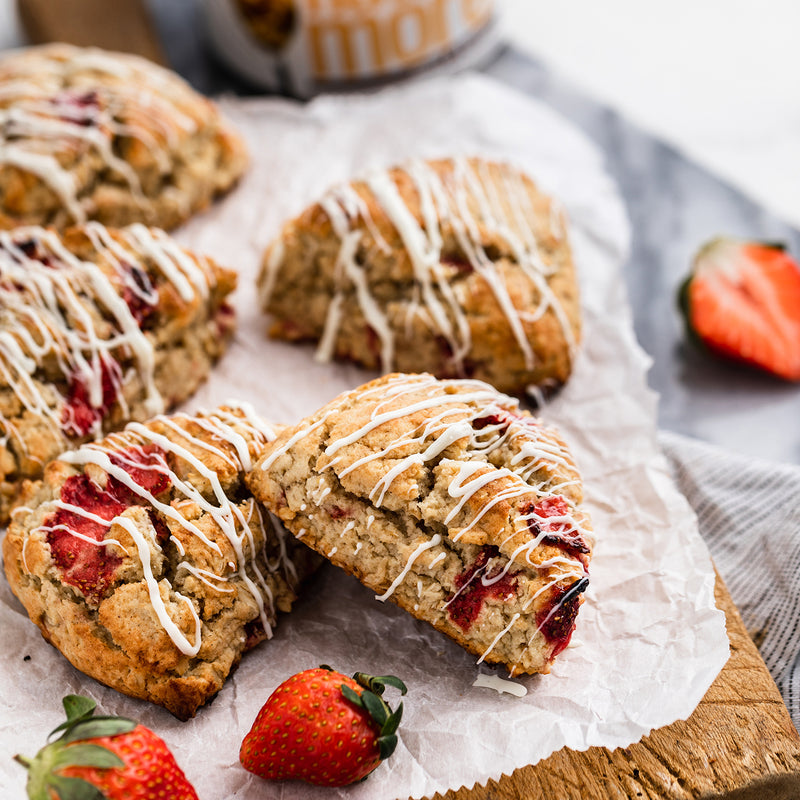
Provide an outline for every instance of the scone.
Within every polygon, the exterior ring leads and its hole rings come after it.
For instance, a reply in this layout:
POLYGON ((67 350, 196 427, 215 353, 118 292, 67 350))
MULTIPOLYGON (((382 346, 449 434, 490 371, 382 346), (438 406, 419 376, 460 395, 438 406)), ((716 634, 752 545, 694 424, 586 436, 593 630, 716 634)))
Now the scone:
POLYGON ((117 227, 137 222, 170 229, 208 205, 214 197, 231 189, 244 170, 248 159, 242 140, 222 118, 213 102, 197 93, 177 75, 136 56, 57 44, 14 51, 0 59, 0 229, 20 224, 38 224, 62 227, 92 219, 117 227))
POLYGON ((123 427, 129 420, 143 420, 171 408, 190 396, 205 378, 230 339, 235 319, 226 299, 235 286, 236 274, 181 248, 163 232, 137 224, 114 232, 92 221, 62 233, 31 226, 0 233, 0 523, 5 520, 23 479, 40 478, 45 464, 71 446, 123 427))
POLYGON ((76 668, 123 693, 161 705, 185 720, 218 692, 244 652, 271 636, 278 611, 290 611, 299 584, 315 565, 318 557, 285 533, 247 491, 242 479, 274 431, 245 405, 225 407, 195 416, 157 417, 145 424, 132 423, 123 431, 65 454, 47 467, 43 481, 26 484, 25 506, 16 512, 3 544, 5 570, 11 587, 44 637, 63 653, 76 668))
POLYGON ((377 593, 377 600, 389 599, 446 634, 484 661, 505 665, 511 674, 545 672, 570 640, 586 588, 593 541, 588 515, 582 507, 582 483, 569 451, 556 432, 519 408, 517 402, 479 381, 437 380, 433 376, 392 374, 345 393, 296 426, 282 431, 246 479, 254 494, 301 540, 377 593))
POLYGON ((278 339, 318 341, 317 358, 351 360, 367 368, 480 379, 507 393, 522 394, 526 389, 553 390, 570 376, 580 336, 580 305, 575 271, 561 212, 522 172, 510 166, 475 158, 456 158, 436 161, 415 161, 393 169, 372 171, 362 180, 336 187, 284 227, 280 237, 267 249, 258 281, 262 308, 274 317, 269 333, 278 339))

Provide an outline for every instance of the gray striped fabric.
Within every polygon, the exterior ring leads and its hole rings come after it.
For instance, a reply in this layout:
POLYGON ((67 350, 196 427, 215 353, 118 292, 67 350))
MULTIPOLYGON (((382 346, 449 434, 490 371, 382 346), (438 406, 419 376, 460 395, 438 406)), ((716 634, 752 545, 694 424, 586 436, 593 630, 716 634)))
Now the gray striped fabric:
POLYGON ((688 438, 662 431, 659 441, 672 466, 677 484, 696 512, 700 531, 746 625, 781 692, 796 728, 800 729, 800 467, 752 459, 688 438))

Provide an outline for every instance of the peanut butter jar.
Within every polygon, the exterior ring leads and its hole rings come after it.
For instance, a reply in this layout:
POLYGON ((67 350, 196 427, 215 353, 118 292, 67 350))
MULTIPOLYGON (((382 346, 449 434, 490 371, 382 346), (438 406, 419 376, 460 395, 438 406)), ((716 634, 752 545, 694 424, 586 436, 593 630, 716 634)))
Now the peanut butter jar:
POLYGON ((474 65, 490 57, 497 47, 495 0, 206 0, 206 16, 210 38, 217 55, 231 68, 258 88, 300 96, 309 96, 318 92, 362 87, 413 75, 424 70, 453 70, 474 65))

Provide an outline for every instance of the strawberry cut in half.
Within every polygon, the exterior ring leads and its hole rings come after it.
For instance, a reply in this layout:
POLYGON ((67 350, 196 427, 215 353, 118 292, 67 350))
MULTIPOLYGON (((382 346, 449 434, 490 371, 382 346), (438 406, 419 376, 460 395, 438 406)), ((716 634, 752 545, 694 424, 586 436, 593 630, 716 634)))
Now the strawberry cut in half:
POLYGON ((695 257, 692 273, 680 289, 680 304, 691 335, 713 352, 723 357, 750 365, 790 381, 800 381, 800 266, 780 245, 745 241, 728 238, 717 238, 704 245, 695 257))

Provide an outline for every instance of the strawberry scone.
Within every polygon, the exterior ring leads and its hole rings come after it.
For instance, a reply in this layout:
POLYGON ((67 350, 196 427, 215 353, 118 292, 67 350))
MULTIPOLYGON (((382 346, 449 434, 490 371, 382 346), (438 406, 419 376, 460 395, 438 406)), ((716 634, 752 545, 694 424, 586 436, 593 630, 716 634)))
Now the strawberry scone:
POLYGON ((196 92, 176 74, 136 56, 59 44, 16 50, 0 58, 0 229, 24 223, 63 226, 93 219, 117 227, 137 222, 171 229, 210 204, 214 197, 231 189, 247 165, 245 145, 211 101, 196 92))
POLYGON ((278 611, 289 611, 300 583, 317 564, 317 556, 282 530, 248 492, 242 479, 275 431, 244 404, 194 415, 159 416, 146 423, 132 423, 123 431, 68 453, 48 465, 42 481, 26 484, 24 506, 17 509, 3 544, 5 571, 12 589, 42 633, 78 669, 121 692, 159 704, 185 720, 218 692, 244 652, 271 636, 278 611))
POLYGON ((511 674, 545 672, 569 642, 588 581, 593 542, 589 519, 582 505, 582 483, 570 453, 558 434, 485 383, 467 380, 437 380, 431 375, 391 374, 342 395, 293 428, 284 429, 246 478, 255 496, 276 514, 294 535, 377 593, 377 600, 390 600, 451 637, 482 661, 505 665, 511 674))
POLYGON ((141 421, 175 406, 193 393, 224 350, 234 327, 233 311, 226 301, 236 282, 235 273, 182 249, 162 231, 138 225, 112 231, 93 221, 62 233, 33 226, 0 233, 0 522, 5 521, 23 480, 41 477, 45 464, 68 448, 120 428, 131 419, 141 421))
POLYGON ((519 394, 559 388, 571 373, 580 337, 580 310, 578 286, 562 212, 525 174, 510 165, 464 157, 431 161, 416 160, 392 169, 371 171, 363 179, 335 187, 286 226, 266 252, 258 281, 262 308, 273 316, 270 335, 289 340, 318 342, 317 359, 348 359, 372 370, 433 373, 439 377, 465 377, 488 381, 501 391, 519 394))

